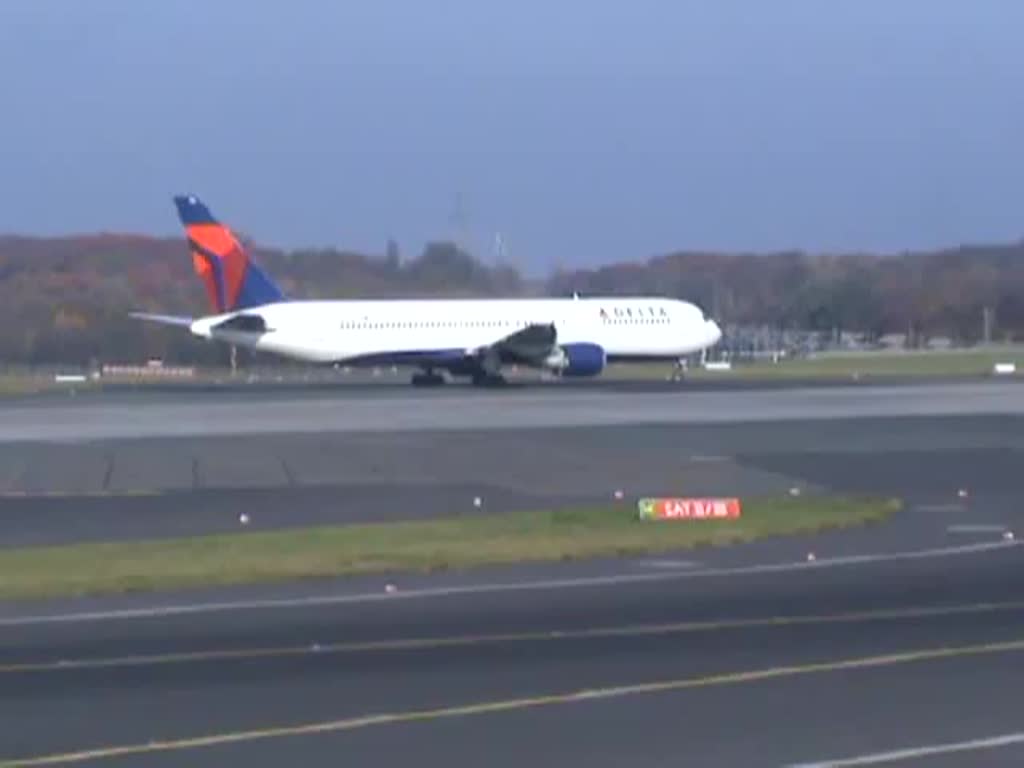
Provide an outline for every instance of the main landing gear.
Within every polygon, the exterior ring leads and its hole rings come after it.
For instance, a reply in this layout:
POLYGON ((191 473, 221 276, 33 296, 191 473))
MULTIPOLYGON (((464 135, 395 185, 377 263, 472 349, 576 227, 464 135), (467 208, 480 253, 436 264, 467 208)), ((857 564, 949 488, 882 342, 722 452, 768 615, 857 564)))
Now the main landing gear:
POLYGON ((421 387, 440 386, 445 383, 444 377, 430 369, 415 373, 411 377, 411 385, 421 387))
POLYGON ((680 358, 675 361, 671 372, 668 377, 669 381, 680 382, 685 380, 688 367, 686 358, 680 358))
MULTIPOLYGON (((418 387, 437 387, 445 384, 446 380, 443 375, 432 370, 428 369, 413 374, 411 378, 411 385, 418 387)), ((471 381, 474 386, 481 387, 498 387, 503 386, 507 383, 505 378, 499 374, 478 371, 471 374, 471 381)))
POLYGON ((473 374, 471 380, 473 385, 479 387, 498 387, 503 386, 508 382, 501 374, 489 373, 481 371, 473 374))

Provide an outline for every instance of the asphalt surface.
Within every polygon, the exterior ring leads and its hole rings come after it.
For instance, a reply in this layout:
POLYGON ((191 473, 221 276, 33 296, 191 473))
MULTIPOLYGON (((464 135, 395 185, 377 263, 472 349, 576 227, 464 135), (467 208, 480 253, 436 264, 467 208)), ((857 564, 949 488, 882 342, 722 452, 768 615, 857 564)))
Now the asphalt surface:
POLYGON ((719 424, 791 420, 911 416, 1024 414, 1024 379, 960 383, 832 387, 756 388, 717 390, 662 386, 641 391, 549 387, 488 390, 458 389, 417 390, 389 388, 376 393, 363 389, 340 389, 328 394, 316 391, 291 398, 205 394, 180 400, 166 394, 83 398, 85 402, 59 402, 51 397, 13 401, 0 408, 0 442, 94 440, 124 438, 232 435, 238 437, 282 433, 364 432, 387 433, 443 429, 465 431, 654 424, 719 424))
MULTIPOLYGON (((166 392, 91 395, 71 404, 44 398, 0 405, 0 547, 192 535, 237 531, 242 513, 250 520, 247 530, 504 511, 607 502, 620 490, 628 499, 651 494, 778 494, 794 488, 913 494, 915 500, 940 502, 964 486, 992 496, 1013 475, 1024 447, 1024 386, 995 383, 931 386, 835 388, 806 392, 744 389, 686 394, 674 387, 646 395, 661 421, 607 424, 602 416, 572 427, 553 420, 538 427, 495 428, 450 427, 453 418, 466 419, 462 405, 428 390, 418 402, 409 391, 341 389, 327 397, 320 389, 292 399, 246 391, 239 404, 232 393, 192 391, 178 402, 166 392), (417 403, 419 427, 403 431, 400 416, 384 415, 381 430, 361 430, 331 418, 359 406, 417 403), (775 396, 814 404, 812 417, 744 421, 751 398, 769 401, 775 396), (874 402, 914 403, 919 416, 849 416, 850 408, 874 402), (124 423, 138 434, 128 437, 76 437, 72 424, 91 424, 99 433, 124 423), (243 406, 245 434, 216 431, 214 411, 224 417, 243 406), (316 412, 325 414, 317 431, 299 427, 316 412), (699 395, 707 395, 713 411, 700 411, 699 395), (835 405, 835 418, 825 419, 828 404, 835 405), (164 418, 150 433, 143 426, 164 418)), ((474 392, 473 401, 504 417, 579 409, 580 392, 549 387, 540 392, 474 392)), ((630 401, 623 392, 586 391, 593 412, 601 402, 628 418, 630 401)))
MULTIPOLYGON (((1024 608, 1019 547, 998 545, 998 550, 834 565, 827 560, 756 573, 684 569, 649 580, 558 583, 514 590, 469 583, 463 592, 351 593, 340 603, 192 608, 198 612, 130 617, 109 614, 52 624, 42 618, 11 618, 3 625, 0 700, 4 715, 2 756, 27 760, 76 754, 103 765, 336 765, 340 755, 347 764, 418 765, 783 765, 1014 733, 1020 728, 1018 692, 1024 653, 1024 608)), ((1011 764, 1021 751, 993 750, 962 764, 1011 764)))
POLYGON ((619 490, 629 499, 649 494, 773 495, 799 489, 912 495, 915 501, 941 503, 966 487, 986 497, 1011 494, 1016 467, 1024 465, 1024 418, 1011 416, 957 416, 951 417, 677 426, 661 425, 452 432, 279 434, 250 437, 157 438, 59 443, 0 443, 0 547, 194 535, 238 531, 241 514, 249 516, 248 530, 498 512, 609 502, 619 490))
MULTIPOLYGON (((1024 682, 1024 560, 1013 531, 1024 529, 1020 388, 972 385, 803 392, 811 419, 744 419, 752 401, 787 392, 708 392, 718 423, 686 418, 700 409, 674 391, 641 408, 669 414, 663 423, 555 424, 543 428, 437 429, 447 415, 433 392, 421 402, 436 424, 386 432, 340 428, 327 417, 320 432, 286 426, 324 393, 298 398, 252 398, 244 401, 251 415, 275 403, 280 407, 247 434, 146 434, 139 423, 176 410, 228 408, 206 395, 178 405, 166 394, 0 408, 6 416, 34 411, 49 425, 31 440, 0 428, 0 538, 10 545, 238 529, 237 511, 250 511, 252 527, 447 513, 464 504, 468 513, 607 498, 620 487, 628 494, 843 490, 902 495, 908 508, 887 526, 664 556, 423 576, 400 574, 271 587, 0 605, 0 765, 699 765, 889 764, 883 753, 911 750, 907 765, 1018 765, 1024 760, 1019 683, 1024 682), (72 440, 68 424, 101 424, 111 408, 132 418, 138 435, 72 440), (884 415, 914 400, 910 416, 884 415), (482 509, 468 512, 471 495, 483 498, 482 509)), ((334 410, 351 403, 405 401, 411 394, 330 396, 334 410)), ((554 399, 577 392, 532 394, 529 407, 551 413, 554 399)), ((515 408, 504 392, 488 402, 497 410, 515 408)), ((611 392, 609 405, 628 407, 623 392, 611 392)))

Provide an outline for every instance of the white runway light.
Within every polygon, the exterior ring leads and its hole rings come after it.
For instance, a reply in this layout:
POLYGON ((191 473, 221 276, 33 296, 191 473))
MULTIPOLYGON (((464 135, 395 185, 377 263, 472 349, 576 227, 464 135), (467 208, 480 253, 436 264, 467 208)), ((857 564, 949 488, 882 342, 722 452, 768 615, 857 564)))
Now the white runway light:
POLYGON ((1003 537, 1006 540, 1010 541, 1014 540, 1015 537, 1013 532, 1008 530, 1004 532, 1003 537))
POLYGON ((812 562, 816 561, 816 557, 814 553, 812 552, 811 552, 807 554, 807 560, 808 562, 812 562))
POLYGON ((968 497, 968 492, 967 490, 962 488, 963 489, 959 489, 958 493, 958 497, 963 499, 968 497))
POLYGON ((473 500, 473 506, 479 509, 482 505, 482 498, 478 496, 476 496, 473 500))
POLYGON ((239 517, 240 524, 245 525, 249 524, 250 519, 247 513, 242 513, 239 517))
POLYGON ((800 495, 801 491, 799 487, 792 487, 789 491, 790 495, 795 497, 800 495))
POLYGON ((624 493, 621 489, 617 489, 614 493, 614 498, 617 500, 622 500, 624 497, 624 493))
POLYGON ((389 593, 393 593, 397 591, 397 587, 393 584, 388 583, 385 587, 385 592, 389 593))

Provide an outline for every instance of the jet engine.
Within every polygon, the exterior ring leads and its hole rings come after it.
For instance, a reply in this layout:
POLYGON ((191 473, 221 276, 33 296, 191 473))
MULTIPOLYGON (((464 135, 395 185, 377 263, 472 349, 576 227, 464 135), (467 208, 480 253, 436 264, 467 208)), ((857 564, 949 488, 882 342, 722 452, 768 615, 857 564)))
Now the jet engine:
POLYGON ((565 376, 574 377, 584 377, 595 376, 601 373, 606 365, 606 352, 600 345, 589 343, 572 343, 559 346, 545 362, 546 366, 565 376))

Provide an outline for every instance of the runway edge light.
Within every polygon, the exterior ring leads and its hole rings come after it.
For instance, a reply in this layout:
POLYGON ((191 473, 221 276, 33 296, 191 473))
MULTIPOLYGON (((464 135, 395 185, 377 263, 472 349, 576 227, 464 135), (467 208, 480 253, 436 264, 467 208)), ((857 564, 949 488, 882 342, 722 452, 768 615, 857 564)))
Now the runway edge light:
POLYGON ((739 498, 643 498, 638 501, 638 515, 641 520, 715 520, 736 519, 741 517, 741 503, 739 498))

